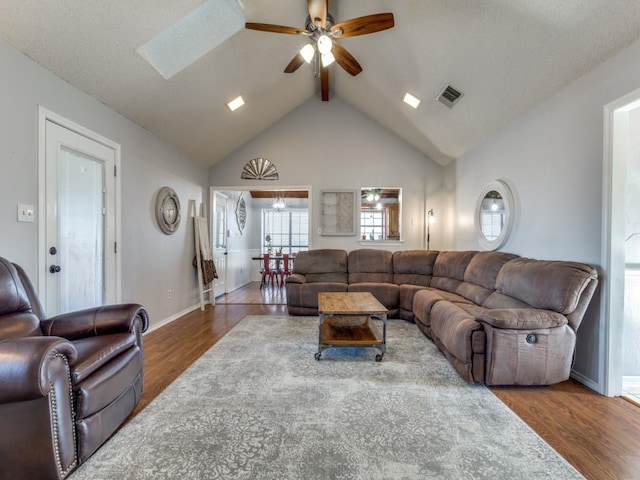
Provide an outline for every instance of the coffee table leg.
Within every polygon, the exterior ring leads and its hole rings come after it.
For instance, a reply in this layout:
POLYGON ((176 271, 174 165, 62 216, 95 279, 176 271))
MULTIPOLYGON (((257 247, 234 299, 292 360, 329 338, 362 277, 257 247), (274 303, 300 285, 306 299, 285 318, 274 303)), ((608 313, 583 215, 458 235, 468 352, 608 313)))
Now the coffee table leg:
POLYGON ((329 316, 321 314, 319 316, 319 326, 318 331, 319 329, 318 340, 318 350, 314 355, 315 360, 318 361, 320 360, 322 352, 322 338, 323 324, 327 317, 329 316))

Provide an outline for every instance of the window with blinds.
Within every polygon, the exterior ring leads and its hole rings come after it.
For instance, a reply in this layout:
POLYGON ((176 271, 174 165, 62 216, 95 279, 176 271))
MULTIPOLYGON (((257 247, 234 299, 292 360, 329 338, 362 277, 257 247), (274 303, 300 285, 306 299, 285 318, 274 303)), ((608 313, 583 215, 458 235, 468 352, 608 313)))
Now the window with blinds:
POLYGON ((309 240, 309 229, 308 210, 304 209, 285 209, 281 210, 271 209, 262 209, 262 251, 269 253, 286 253, 291 254, 303 250, 308 250, 309 240))

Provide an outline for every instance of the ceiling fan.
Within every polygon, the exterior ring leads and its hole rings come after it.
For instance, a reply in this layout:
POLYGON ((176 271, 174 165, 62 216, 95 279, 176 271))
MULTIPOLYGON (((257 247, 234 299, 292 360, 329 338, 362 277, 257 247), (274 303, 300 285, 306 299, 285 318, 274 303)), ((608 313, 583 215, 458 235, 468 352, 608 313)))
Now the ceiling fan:
POLYGON ((293 73, 305 62, 309 63, 315 59, 316 75, 319 71, 321 83, 321 96, 323 101, 329 101, 328 66, 335 61, 346 71, 353 76, 357 75, 363 70, 355 58, 336 40, 338 39, 372 33, 388 29, 394 27, 394 18, 392 13, 380 13, 354 18, 343 22, 335 23, 333 16, 328 13, 328 0, 306 0, 309 13, 304 29, 279 25, 245 22, 245 28, 253 30, 284 34, 303 35, 309 38, 310 42, 304 46, 285 68, 284 73, 293 73))

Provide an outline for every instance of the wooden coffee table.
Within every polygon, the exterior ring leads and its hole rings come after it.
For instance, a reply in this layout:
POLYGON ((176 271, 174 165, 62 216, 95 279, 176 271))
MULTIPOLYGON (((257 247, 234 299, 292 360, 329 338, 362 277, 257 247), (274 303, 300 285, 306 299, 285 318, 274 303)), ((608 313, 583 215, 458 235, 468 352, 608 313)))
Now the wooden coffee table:
POLYGON ((386 351, 386 325, 388 310, 369 292, 320 292, 318 296, 319 314, 319 332, 318 351, 315 355, 315 360, 320 360, 323 350, 334 347, 371 347, 378 348, 381 353, 375 356, 375 360, 380 363, 386 351), (382 333, 377 326, 375 320, 382 324, 382 333))

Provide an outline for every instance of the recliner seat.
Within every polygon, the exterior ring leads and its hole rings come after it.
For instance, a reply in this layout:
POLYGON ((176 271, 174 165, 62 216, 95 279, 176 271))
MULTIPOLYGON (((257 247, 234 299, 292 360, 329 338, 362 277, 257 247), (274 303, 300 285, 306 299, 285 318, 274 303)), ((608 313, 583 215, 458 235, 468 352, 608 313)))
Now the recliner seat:
POLYGON ((47 319, 33 287, 22 268, 0 257, 0 432, 0 456, 2 460, 0 479, 61 479, 66 477, 96 451, 118 428, 138 404, 143 391, 143 354, 142 333, 148 328, 148 314, 142 305, 130 304, 103 306, 60 315, 47 319))

